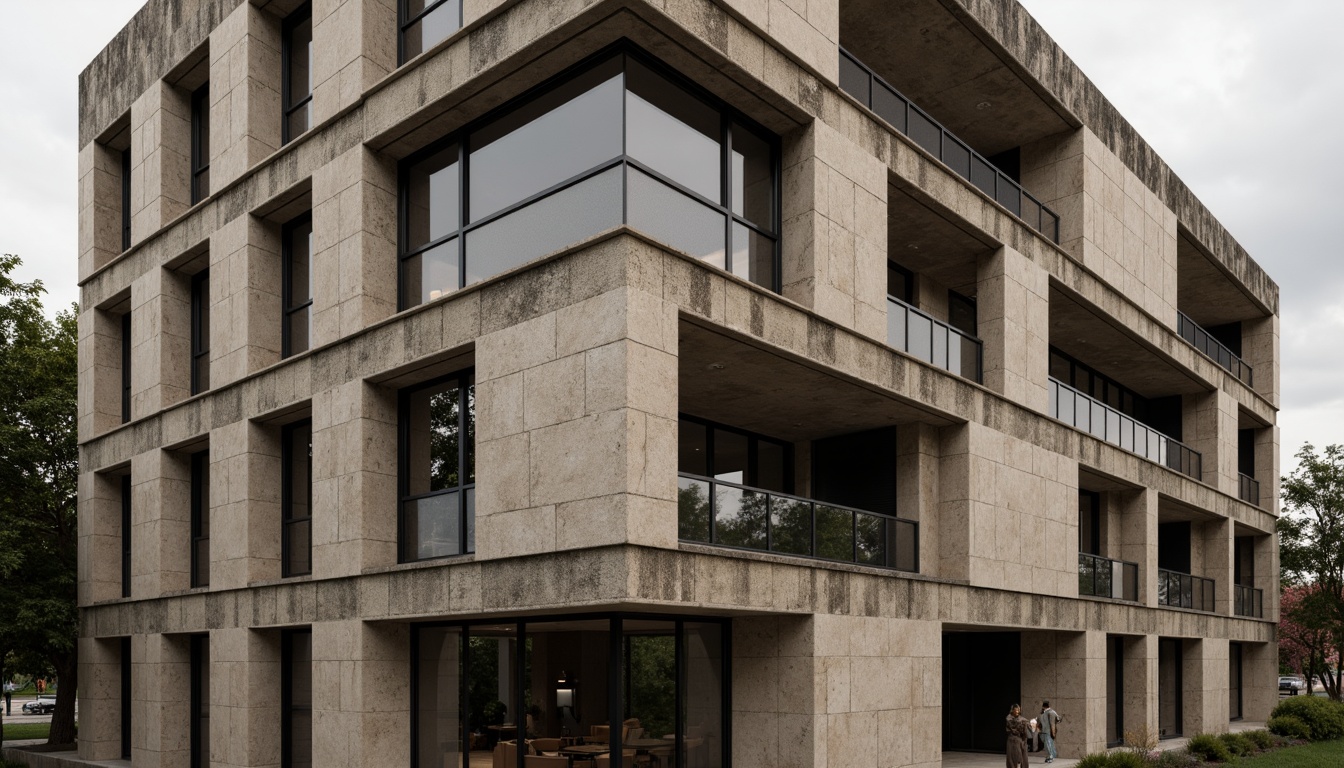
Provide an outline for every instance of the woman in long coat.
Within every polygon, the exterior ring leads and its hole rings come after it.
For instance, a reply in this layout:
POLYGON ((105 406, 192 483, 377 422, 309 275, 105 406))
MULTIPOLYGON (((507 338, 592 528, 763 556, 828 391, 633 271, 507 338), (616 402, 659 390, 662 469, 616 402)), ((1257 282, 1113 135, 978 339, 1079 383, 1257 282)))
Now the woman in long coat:
POLYGON ((1029 725, 1028 721, 1022 717, 1020 705, 1014 704, 1006 718, 1007 747, 1006 754, 1006 768, 1026 768, 1029 764, 1026 749, 1026 740, 1028 735, 1029 725))

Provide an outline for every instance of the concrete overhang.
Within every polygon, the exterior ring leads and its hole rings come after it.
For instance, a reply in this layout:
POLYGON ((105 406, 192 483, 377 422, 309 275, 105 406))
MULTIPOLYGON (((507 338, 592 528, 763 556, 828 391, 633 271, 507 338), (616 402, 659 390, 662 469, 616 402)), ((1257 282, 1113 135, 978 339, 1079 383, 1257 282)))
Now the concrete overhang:
POLYGON ((1196 323, 1206 328, 1232 322, 1254 319, 1270 315, 1271 311, 1242 286, 1182 229, 1177 240, 1178 308, 1196 323))
POLYGON ((975 297, 978 274, 977 269, 979 257, 993 253, 999 246, 974 227, 950 214, 942 212, 914 189, 888 185, 888 258, 903 267, 924 275, 967 296, 975 297))

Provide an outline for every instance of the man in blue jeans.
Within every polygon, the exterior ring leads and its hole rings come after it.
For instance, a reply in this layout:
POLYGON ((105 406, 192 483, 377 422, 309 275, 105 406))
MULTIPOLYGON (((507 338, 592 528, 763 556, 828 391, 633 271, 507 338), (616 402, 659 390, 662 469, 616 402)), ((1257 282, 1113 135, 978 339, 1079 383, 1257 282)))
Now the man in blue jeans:
POLYGON ((1057 757, 1056 742, 1058 723, 1062 720, 1062 716, 1053 709, 1048 700, 1042 702, 1042 710, 1037 719, 1047 755, 1045 762, 1050 764, 1057 757))

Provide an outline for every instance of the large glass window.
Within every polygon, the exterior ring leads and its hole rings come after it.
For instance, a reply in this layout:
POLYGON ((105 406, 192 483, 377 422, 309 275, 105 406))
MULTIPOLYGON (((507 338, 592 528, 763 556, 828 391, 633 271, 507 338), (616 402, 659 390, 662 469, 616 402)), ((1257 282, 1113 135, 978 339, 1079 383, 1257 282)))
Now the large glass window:
POLYGON ((778 289, 777 141, 634 52, 616 55, 564 76, 538 93, 418 153, 403 166, 400 306, 404 308, 426 302, 603 231, 626 224, 669 245, 767 288, 778 289))
POLYGON ((311 574, 311 560, 312 437, 312 421, 306 420, 284 427, 282 431, 282 577, 311 574))
POLYGON ((461 27, 462 19, 461 0, 400 0, 400 61, 404 63, 445 39, 461 27))
POLYGON ((210 472, 208 451, 202 451, 191 455, 191 523, 191 572, 190 587, 208 587, 210 582, 210 472))
POLYGON ((209 638, 206 634, 191 637, 190 662, 190 760, 191 768, 207 768, 211 765, 210 752, 210 701, 209 638))
POLYGON ((312 636, 311 629, 285 630, 282 634, 282 665, 281 669, 282 685, 282 768, 312 768, 312 636))
POLYGON ((282 133, 282 143, 287 143, 308 130, 311 123, 312 23, 311 4, 306 3, 284 20, 282 31, 282 98, 284 103, 282 133))
POLYGON ((210 307, 209 270, 205 269, 193 276, 191 282, 191 393, 194 395, 210 389, 210 307))
POLYGON ((402 392, 400 409, 401 439, 401 480, 400 559, 404 562, 468 553, 474 550, 474 416, 475 400, 473 375, 467 371, 402 392))
POLYGON ((210 195, 210 176, 209 171, 210 153, 209 86, 207 82, 193 93, 191 99, 191 201, 193 205, 210 195))
POLYGON ((313 302, 312 281, 312 255, 313 231, 311 214, 305 214, 285 224, 282 231, 282 283, 283 303, 282 358, 309 350, 311 335, 311 307, 313 302))

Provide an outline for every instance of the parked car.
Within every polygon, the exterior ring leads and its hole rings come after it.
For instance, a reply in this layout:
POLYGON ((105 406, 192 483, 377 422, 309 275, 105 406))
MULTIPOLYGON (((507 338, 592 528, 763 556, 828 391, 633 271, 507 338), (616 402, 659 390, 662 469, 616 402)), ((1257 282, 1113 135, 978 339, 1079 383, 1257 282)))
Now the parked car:
POLYGON ((1281 694, 1286 693, 1294 696, 1306 689, 1306 684, 1303 678, 1296 676, 1281 676, 1279 679, 1279 690, 1281 694))

